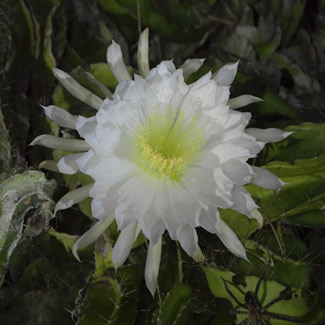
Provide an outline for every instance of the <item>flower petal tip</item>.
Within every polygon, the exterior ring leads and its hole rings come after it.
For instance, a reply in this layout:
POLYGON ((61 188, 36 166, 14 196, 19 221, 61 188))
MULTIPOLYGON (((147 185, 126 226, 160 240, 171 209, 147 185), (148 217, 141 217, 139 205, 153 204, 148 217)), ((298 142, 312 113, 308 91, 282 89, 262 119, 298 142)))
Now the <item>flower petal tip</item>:
POLYGON ((53 73, 56 78, 59 79, 67 79, 68 74, 62 70, 59 69, 54 67, 55 68, 52 68, 53 73))
POLYGON ((156 288, 157 287, 148 287, 148 284, 147 287, 150 292, 153 298, 155 296, 156 288))
POLYGON ((72 249, 72 252, 74 256, 77 260, 80 264, 81 262, 81 261, 77 251, 78 247, 77 246, 78 240, 77 240, 72 249))
POLYGON ((283 141, 285 139, 292 134, 296 132, 284 132, 283 135, 283 141))
POLYGON ((196 262, 203 262, 205 259, 205 257, 202 252, 200 248, 198 248, 196 252, 195 252, 193 257, 196 262))
POLYGON ((261 214, 257 209, 251 213, 250 216, 252 218, 256 220, 258 224, 259 229, 261 229, 263 226, 264 222, 262 214, 261 214))
POLYGON ((46 135, 42 134, 44 135, 40 135, 35 138, 30 144, 29 142, 29 146, 33 146, 38 144, 42 139, 46 137, 46 135))

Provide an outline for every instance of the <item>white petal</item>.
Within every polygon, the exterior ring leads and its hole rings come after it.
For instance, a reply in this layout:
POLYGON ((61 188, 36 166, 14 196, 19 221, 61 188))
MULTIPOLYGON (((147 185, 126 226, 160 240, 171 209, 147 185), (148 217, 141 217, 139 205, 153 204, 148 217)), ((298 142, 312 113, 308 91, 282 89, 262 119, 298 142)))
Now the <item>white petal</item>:
MULTIPOLYGON (((183 75, 181 70, 177 70, 167 79, 166 76, 162 76, 162 80, 158 83, 154 84, 156 85, 151 84, 151 89, 154 89, 156 93, 156 97, 160 103, 167 104, 173 107, 177 107, 180 103, 183 97, 187 93, 188 87, 184 81, 183 75)), ((158 69, 159 68, 163 67, 161 64, 156 68, 159 73, 163 73, 166 71, 159 71, 162 69, 158 69)))
POLYGON ((184 80, 186 80, 190 75, 198 70, 203 64, 205 60, 206 59, 187 59, 180 67, 179 65, 179 69, 182 69, 183 71, 184 80))
POLYGON ((263 225, 263 217, 259 211, 257 210, 253 211, 250 215, 250 217, 257 220, 259 228, 261 229, 263 225))
POLYGON ((115 202, 116 197, 112 196, 111 196, 107 198, 92 199, 91 206, 92 216, 95 218, 100 220, 105 218, 109 215, 113 213, 115 208, 115 202))
POLYGON ((169 207, 167 211, 167 219, 172 219, 179 225, 187 224, 191 226, 191 227, 195 227, 199 225, 197 215, 198 211, 200 211, 201 207, 199 203, 194 196, 181 186, 175 187, 171 182, 168 187, 168 197, 169 207))
POLYGON ((139 72, 142 77, 146 77, 148 74, 150 69, 149 64, 149 30, 147 27, 141 34, 139 39, 137 56, 138 66, 139 72))
POLYGON ((91 107, 97 110, 101 107, 102 103, 102 99, 84 87, 82 86, 68 74, 65 72, 59 69, 55 68, 52 68, 53 72, 55 76, 66 90, 68 91, 75 97, 81 101, 87 104, 91 107))
POLYGON ((115 210, 115 218, 117 223, 118 229, 118 230, 122 230, 132 223, 133 222, 137 220, 136 217, 136 211, 129 204, 125 204, 121 203, 119 204, 118 204, 115 210))
POLYGON ((41 104, 41 106, 45 111, 46 116, 47 116, 57 124, 62 127, 73 129, 76 129, 76 124, 77 116, 72 115, 66 110, 54 105, 46 106, 42 106, 41 104))
POLYGON ((74 139, 70 139, 57 137, 50 135, 45 134, 37 137, 28 145, 40 145, 53 149, 63 150, 70 151, 85 151, 89 150, 89 146, 84 140, 74 139))
POLYGON ((112 150, 117 146, 117 142, 120 137, 120 129, 116 127, 114 128, 97 123, 97 116, 90 118, 85 118, 81 116, 77 119, 76 126, 79 133, 96 153, 102 155, 112 155, 112 150))
POLYGON ((95 85, 98 90, 102 93, 102 95, 110 99, 113 99, 113 95, 111 91, 101 82, 94 76, 90 73, 86 71, 84 73, 87 78, 91 83, 95 85))
POLYGON ((162 241, 162 237, 160 237, 156 244, 149 243, 149 245, 146 262, 145 271, 145 279, 147 287, 153 296, 154 296, 156 290, 157 284, 157 279, 159 270, 161 255, 162 241))
POLYGON ((89 151, 82 153, 84 154, 80 156, 80 158, 75 161, 78 166, 80 171, 85 173, 88 174, 88 172, 87 171, 98 164, 99 158, 94 152, 91 148, 89 151))
POLYGON ((236 139, 231 140, 231 144, 232 143, 236 145, 247 149, 250 153, 250 157, 255 157, 263 148, 265 144, 264 142, 259 142, 254 139, 255 138, 251 136, 244 133, 242 136, 236 139))
POLYGON ((74 205, 75 204, 80 202, 84 200, 89 196, 89 192, 93 185, 94 184, 91 184, 81 187, 69 192, 60 199, 57 203, 55 207, 54 213, 56 214, 57 211, 67 209, 74 205))
POLYGON ((209 72, 204 76, 202 77, 194 83, 189 85, 189 89, 183 101, 182 106, 188 108, 192 110, 194 105, 198 109, 205 109, 205 110, 213 108, 218 108, 216 100, 218 99, 216 95, 217 90, 217 86, 216 86, 214 81, 210 80, 211 72, 209 72))
POLYGON ((230 143, 222 143, 215 146, 216 147, 212 149, 212 152, 218 156, 220 160, 220 164, 223 164, 227 162, 232 159, 237 158, 244 157, 248 158, 256 156, 253 154, 251 154, 249 150, 240 146, 230 143))
POLYGON ((107 54, 107 61, 110 68, 112 72, 116 78, 118 82, 121 82, 126 80, 130 80, 132 79, 128 71, 124 62, 120 45, 115 42, 113 40, 111 45, 108 47, 107 54))
POLYGON ((218 70, 218 72, 213 75, 213 79, 215 80, 218 85, 225 86, 230 86, 233 81, 235 78, 237 71, 239 61, 235 62, 237 63, 231 64, 227 64, 222 67, 218 70))
POLYGON ((258 208, 258 207, 248 192, 244 187, 239 185, 235 185, 233 189, 233 199, 234 205, 232 209, 248 216, 254 211, 258 208))
POLYGON ((81 262, 78 255, 77 251, 86 247, 90 245, 96 241, 105 231, 107 229, 114 219, 114 215, 113 214, 111 215, 106 217, 98 222, 79 238, 75 243, 72 249, 72 252, 76 259, 80 262, 81 262))
POLYGON ((44 160, 46 161, 42 161, 39 165, 40 170, 41 169, 45 169, 56 172, 60 172, 58 166, 57 167, 57 162, 52 160, 44 160))
POLYGON ((178 240, 177 237, 177 230, 179 225, 172 217, 168 216, 164 218, 163 217, 163 221, 165 225, 169 235, 172 240, 178 240))
POLYGON ((225 174, 234 184, 239 185, 244 185, 250 182, 251 179, 254 174, 252 167, 244 162, 241 161, 236 159, 231 159, 221 166, 225 174))
POLYGON ((228 115, 228 119, 223 131, 221 131, 221 133, 223 141, 224 141, 240 137, 242 136, 247 125, 248 125, 251 118, 251 114, 249 113, 244 113, 236 111, 229 111, 228 115))
POLYGON ((206 168, 201 166, 199 167, 188 167, 187 172, 187 176, 184 180, 183 185, 187 190, 189 192, 199 200, 208 205, 218 206, 224 208, 228 208, 232 204, 231 197, 231 188, 229 188, 229 191, 223 191, 226 187, 225 183, 231 183, 230 179, 226 179, 228 178, 221 174, 221 170, 216 171, 212 168, 206 168))
POLYGON ((198 239, 197 234, 195 228, 192 227, 188 224, 183 224, 185 225, 181 226, 177 229, 177 238, 180 243, 180 244, 187 254, 191 256, 194 260, 195 259, 198 248, 198 239))
POLYGON ((158 64, 156 68, 151 69, 149 73, 145 79, 147 81, 152 85, 155 84, 159 84, 162 80, 167 78, 171 76, 176 70, 175 66, 171 60, 168 61, 162 61, 162 62, 158 64))
POLYGON ((243 95, 235 98, 229 99, 227 104, 230 106, 230 109, 235 109, 243 107, 253 103, 263 101, 263 100, 257 97, 250 95, 243 95))
POLYGON ((218 209, 214 207, 208 206, 207 209, 204 209, 200 217, 200 226, 202 227, 209 232, 215 234, 217 230, 218 223, 220 218, 220 215, 218 209))
POLYGON ((230 227, 221 219, 219 219, 216 231, 216 233, 219 238, 231 253, 248 261, 245 249, 240 241, 236 235, 230 227))
POLYGON ((193 259, 197 262, 202 262, 206 259, 205 258, 199 246, 198 246, 196 251, 194 253, 193 259))
POLYGON ((136 239, 136 236, 138 223, 136 221, 132 223, 127 227, 122 230, 116 242, 112 251, 112 260, 114 264, 116 269, 121 265, 124 263, 127 258, 136 239))
POLYGON ((77 173, 79 169, 79 165, 76 162, 76 160, 81 158, 84 154, 85 153, 79 153, 75 154, 69 154, 61 158, 57 164, 59 171, 64 174, 69 174, 69 175, 77 173))
POLYGON ((126 182, 119 188, 118 193, 119 202, 127 205, 128 206, 134 207, 133 215, 139 219, 145 214, 152 205, 155 194, 155 185, 157 184, 157 180, 153 177, 143 174, 139 174, 131 178, 126 182))
POLYGON ((155 244, 163 234, 166 229, 165 224, 160 220, 153 224, 153 225, 147 232, 143 231, 145 230, 143 226, 141 226, 142 231, 146 237, 147 238, 149 239, 152 244, 155 244))
POLYGON ((216 205, 222 208, 227 208, 231 206, 232 204, 232 195, 231 193, 233 188, 233 184, 230 180, 223 172, 222 168, 218 167, 213 170, 213 173, 214 179, 217 185, 217 187, 215 191, 216 196, 222 198, 225 202, 227 204, 221 205, 216 205))
POLYGON ((244 131, 248 134, 254 137, 259 141, 266 142, 278 142, 283 140, 293 133, 294 132, 286 132, 276 128, 261 129, 255 128, 248 128, 244 131))
POLYGON ((86 118, 82 116, 78 116, 77 120, 76 121, 76 128, 81 137, 85 138, 88 134, 92 134, 94 131, 97 125, 96 117, 94 116, 90 118, 86 118))
POLYGON ((256 185, 265 189, 269 189, 272 190, 281 188, 285 183, 281 181, 278 177, 269 171, 263 168, 252 166, 253 169, 255 173, 250 182, 256 185))

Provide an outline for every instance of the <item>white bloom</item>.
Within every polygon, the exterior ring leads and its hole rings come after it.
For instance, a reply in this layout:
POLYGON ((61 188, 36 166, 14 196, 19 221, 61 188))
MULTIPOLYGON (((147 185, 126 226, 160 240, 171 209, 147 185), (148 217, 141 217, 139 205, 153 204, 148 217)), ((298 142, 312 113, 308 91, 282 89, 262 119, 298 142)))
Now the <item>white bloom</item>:
MULTIPOLYGON (((227 65, 214 75, 210 72, 189 86, 184 79, 184 67, 187 76, 202 64, 201 60, 187 61, 182 68, 176 69, 172 61, 163 61, 155 68, 149 71, 147 55, 148 32, 142 35, 140 50, 145 49, 138 55, 142 76, 135 75, 132 81, 123 61, 120 47, 115 42, 108 48, 108 61, 119 82, 112 99, 104 99, 96 115, 90 118, 79 117, 76 121, 70 117, 80 135, 86 142, 82 147, 86 152, 64 156, 57 165, 62 173, 71 174, 80 171, 94 178, 94 184, 84 190, 82 194, 66 196, 58 202, 57 210, 68 207, 77 202, 86 194, 93 198, 92 211, 94 217, 101 220, 108 220, 82 236, 78 242, 83 242, 82 247, 92 242, 104 231, 111 220, 110 215, 115 212, 115 218, 121 233, 112 253, 113 261, 117 267, 125 261, 140 230, 150 242, 145 275, 148 288, 154 295, 160 260, 162 235, 166 230, 173 240, 178 240, 183 249, 198 262, 204 258, 198 245, 196 228, 201 227, 217 235, 227 248, 235 255, 246 259, 245 249, 233 231, 219 216, 218 208, 230 208, 262 222, 257 206, 243 185, 250 183, 269 189, 278 189, 283 184, 277 177, 266 170, 248 165, 246 161, 260 152, 266 142, 279 141, 286 137, 288 133, 275 129, 262 130, 252 129, 245 131, 251 117, 251 113, 243 113, 230 109, 229 98, 229 88, 236 74, 238 63, 227 65)), ((231 101, 236 108, 258 100, 252 96, 244 96, 231 101)), ((70 148, 80 152, 80 143, 76 143, 70 148)), ((57 76, 64 75, 64 83, 71 78, 55 70, 57 76)), ((54 117, 59 121, 60 110, 56 109, 54 117)), ((80 89, 73 80, 74 89, 80 89)), ((33 144, 41 142, 35 138, 33 144)))

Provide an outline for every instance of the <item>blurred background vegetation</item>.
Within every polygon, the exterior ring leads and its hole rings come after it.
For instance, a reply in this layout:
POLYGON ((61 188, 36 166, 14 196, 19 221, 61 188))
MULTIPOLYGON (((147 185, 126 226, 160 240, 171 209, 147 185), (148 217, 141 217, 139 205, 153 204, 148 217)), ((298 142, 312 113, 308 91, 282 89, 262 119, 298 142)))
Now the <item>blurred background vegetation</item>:
MULTIPOLYGON (((111 0, 1 0, 0 7, 0 204, 2 211, 0 222, 0 323, 15 324, 184 324, 234 324, 237 316, 231 312, 238 304, 225 288, 222 278, 226 280, 236 298, 243 303, 245 291, 254 291, 258 278, 265 274, 259 298, 264 304, 291 288, 296 293, 273 305, 270 312, 299 318, 306 324, 324 324, 325 244, 324 234, 325 218, 325 91, 325 2, 320 0, 111 0), (196 264, 182 251, 180 257, 174 242, 165 236, 159 279, 159 291, 154 300, 145 287, 143 273, 147 247, 144 237, 139 237, 125 265, 115 272, 110 256, 111 248, 117 237, 116 225, 112 225, 94 246, 81 252, 82 265, 74 259, 70 249, 76 239, 92 225, 89 199, 55 217, 52 212, 54 202, 69 190, 88 183, 90 179, 82 175, 64 176, 38 170, 38 164, 45 159, 58 159, 65 153, 27 146, 36 135, 47 133, 68 137, 76 136, 71 131, 59 128, 46 118, 40 105, 55 104, 75 114, 91 115, 91 110, 68 93, 55 81, 51 69, 56 66, 72 75, 82 84, 103 97, 86 75, 87 70, 113 91, 116 81, 105 62, 107 47, 113 38, 120 44, 127 64, 135 68, 138 34, 146 27, 150 28, 150 62, 152 67, 162 60, 173 59, 178 66, 188 58, 206 58, 205 66, 189 78, 191 83, 210 69, 214 71, 225 63, 240 60, 238 74, 231 90, 232 97, 247 94, 258 96, 265 101, 244 108, 252 113, 251 127, 279 127, 295 133, 278 144, 268 144, 260 156, 250 163, 269 169, 288 183, 279 193, 262 190, 251 185, 247 187, 261 209, 266 224, 259 232, 256 222, 230 210, 222 211, 222 217, 235 231, 246 247, 251 264, 236 258, 227 252, 217 237, 200 230, 198 236, 207 261, 202 265, 196 264)), ((294 324, 284 320, 272 320, 270 324, 294 324)), ((238 315, 237 323, 244 318, 238 315)))

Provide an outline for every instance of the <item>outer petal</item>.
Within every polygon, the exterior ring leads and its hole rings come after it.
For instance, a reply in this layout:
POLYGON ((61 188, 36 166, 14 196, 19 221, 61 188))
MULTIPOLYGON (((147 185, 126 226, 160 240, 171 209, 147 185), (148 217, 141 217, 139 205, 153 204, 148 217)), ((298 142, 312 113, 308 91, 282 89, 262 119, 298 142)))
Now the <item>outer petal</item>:
POLYGON ((136 221, 132 223, 129 226, 122 230, 118 238, 117 242, 116 242, 112 251, 112 260, 115 266, 115 268, 117 268, 124 263, 128 256, 131 250, 133 244, 136 239, 136 236, 138 223, 136 221))
POLYGON ((245 249, 234 232, 233 231, 222 219, 219 219, 216 231, 216 233, 219 238, 227 248, 227 249, 235 255, 244 259, 248 261, 245 249))
POLYGON ((139 72, 142 77, 146 77, 148 74, 150 70, 149 63, 149 30, 147 27, 141 34, 139 39, 137 56, 138 66, 139 72))
POLYGON ((145 278, 146 284, 148 288, 152 295, 153 297, 154 295, 156 290, 157 284, 157 279, 159 270, 161 255, 162 241, 162 237, 160 237, 160 238, 156 244, 149 243, 149 247, 147 255, 145 270, 145 278))
POLYGON ((277 176, 265 169, 259 167, 253 166, 252 167, 255 173, 250 182, 258 186, 263 188, 272 190, 281 188, 285 183, 280 180, 277 176))
POLYGON ((107 61, 110 68, 117 80, 120 82, 127 80, 131 80, 131 77, 124 63, 120 45, 114 42, 114 39, 111 44, 108 48, 107 53, 107 61))
POLYGON ((263 220, 264 222, 262 214, 257 210, 256 210, 254 211, 250 214, 250 217, 257 220, 259 228, 261 229, 263 225, 263 220))
POLYGON ((250 214, 257 209, 258 209, 258 207, 255 203, 246 189, 242 186, 236 185, 233 189, 233 199, 234 205, 232 209, 237 211, 250 217, 250 214))
POLYGON ((178 68, 183 70, 183 75, 185 80, 193 73, 197 71, 203 64, 205 60, 206 59, 188 59, 178 68))
POLYGON ((236 144, 230 143, 221 143, 219 144, 213 148, 212 152, 219 157, 220 161, 220 164, 223 164, 227 162, 232 159, 244 158, 248 158, 255 157, 255 155, 250 153, 249 149, 243 147, 236 144))
POLYGON ((225 174, 234 184, 239 185, 244 185, 250 182, 251 179, 254 174, 254 172, 251 166, 246 163, 236 159, 231 159, 221 166, 225 174))
POLYGON ((53 136, 54 135, 42 134, 44 135, 40 135, 33 140, 29 145, 41 145, 49 148, 54 149, 69 151, 85 151, 89 150, 89 146, 84 140, 76 139, 70 139, 53 136))
POLYGON ((264 129, 252 128, 248 128, 244 131, 248 134, 254 137, 259 141, 266 142, 278 142, 283 140, 293 133, 294 132, 286 132, 279 129, 273 128, 264 129))
POLYGON ((195 228, 194 228, 187 224, 183 224, 185 225, 179 227, 177 230, 177 238, 179 241, 182 247, 186 252, 189 255, 194 259, 195 259, 195 253, 197 252, 198 248, 198 239, 197 234, 195 228))
POLYGON ((73 247, 72 252, 76 259, 80 262, 80 260, 77 251, 86 247, 90 245, 96 241, 105 231, 107 229, 114 219, 114 215, 110 215, 103 219, 98 222, 84 234, 76 241, 73 247))
POLYGON ((57 124, 62 127, 73 129, 76 129, 76 124, 77 116, 72 115, 66 110, 54 105, 46 106, 42 106, 41 104, 41 106, 45 111, 46 116, 47 116, 57 124))
POLYGON ((234 79, 236 75, 239 61, 235 62, 237 63, 231 64, 227 64, 220 68, 217 73, 213 75, 213 79, 215 80, 218 85, 225 86, 230 86, 234 79))
POLYGON ((213 207, 206 207, 202 212, 201 216, 200 217, 200 226, 202 227, 209 232, 215 234, 218 228, 217 228, 219 223, 220 215, 218 209, 217 209, 213 207))
POLYGON ((87 104, 91 107, 97 110, 101 107, 102 101, 102 99, 82 86, 68 74, 65 72, 59 69, 55 68, 53 68, 53 72, 55 76, 60 82, 63 86, 66 89, 75 97, 81 101, 87 104))
POLYGON ((46 161, 43 161, 39 164, 39 168, 42 169, 42 168, 45 169, 56 172, 60 172, 59 168, 58 170, 57 162, 53 160, 44 160, 46 161))
POLYGON ((65 156, 60 159, 57 165, 60 172, 64 174, 69 174, 69 175, 77 173, 79 169, 79 166, 76 161, 82 157, 86 153, 78 153, 76 154, 69 154, 65 156))
POLYGON ((235 109, 243 107, 253 103, 262 101, 263 100, 259 98, 251 95, 243 95, 235 98, 229 99, 228 104, 230 107, 230 109, 235 109))
POLYGON ((55 207, 54 213, 56 214, 57 211, 67 209, 74 205, 75 204, 80 202, 87 198, 89 196, 89 192, 93 185, 94 184, 91 184, 81 187, 69 192, 60 199, 57 203, 55 207))

